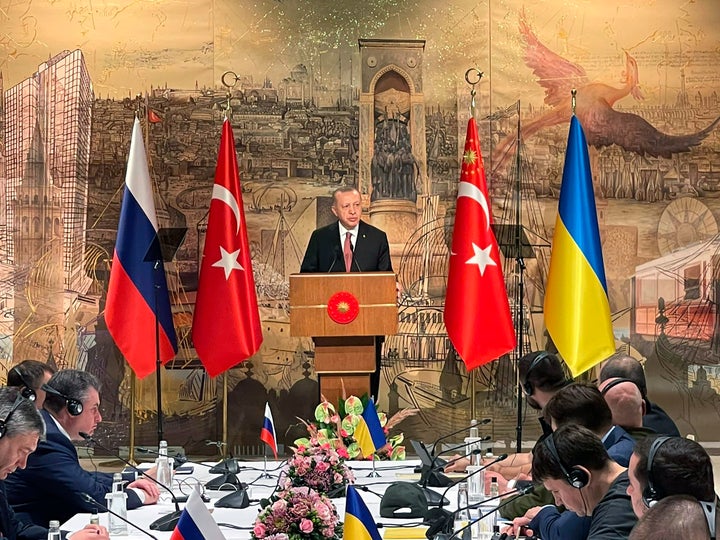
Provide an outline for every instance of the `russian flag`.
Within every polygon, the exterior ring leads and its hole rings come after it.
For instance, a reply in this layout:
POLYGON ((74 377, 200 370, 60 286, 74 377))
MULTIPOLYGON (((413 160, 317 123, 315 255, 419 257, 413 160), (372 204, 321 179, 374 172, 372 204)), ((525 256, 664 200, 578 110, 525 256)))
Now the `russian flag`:
POLYGON ((544 301, 545 323, 551 338, 573 375, 577 376, 615 353, 615 346, 601 244, 587 143, 579 120, 573 115, 571 120, 556 222, 553 238, 550 264, 544 301))
POLYGON ((226 540, 218 525, 211 515, 209 510, 202 501, 201 496, 197 490, 193 489, 186 505, 180 517, 177 525, 171 535, 170 540, 226 540))
POLYGON ((265 413, 263 423, 260 434, 260 439, 268 445, 272 450, 275 458, 277 459, 277 446, 274 423, 271 411, 268 402, 266 402, 265 413))
POLYGON ((382 540, 375 522, 368 508, 353 485, 348 485, 346 492, 346 508, 345 519, 343 527, 343 534, 344 538, 355 540, 382 540))
POLYGON ((362 453, 363 457, 366 458, 384 446, 387 442, 384 431, 382 427, 373 401, 369 400, 363 412, 355 429, 354 434, 362 453))
POLYGON ((108 329, 118 347, 130 366, 140 379, 155 371, 156 329, 156 309, 159 325, 159 357, 163 363, 173 358, 177 351, 177 340, 173 323, 166 279, 158 237, 158 227, 150 178, 140 122, 136 116, 133 128, 125 181, 126 187, 122 202, 116 242, 110 276, 105 311, 105 317, 108 329), (157 261, 146 261, 148 253, 156 253, 157 261))

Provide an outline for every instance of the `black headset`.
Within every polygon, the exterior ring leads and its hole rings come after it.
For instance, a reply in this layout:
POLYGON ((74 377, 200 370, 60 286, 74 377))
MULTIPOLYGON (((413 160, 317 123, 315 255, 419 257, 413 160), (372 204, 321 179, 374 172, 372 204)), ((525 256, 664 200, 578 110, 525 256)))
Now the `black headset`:
POLYGON ((649 508, 651 507, 664 496, 654 485, 653 480, 653 462, 660 447, 672 437, 665 436, 658 436, 653 442, 649 450, 648 455, 646 468, 647 484, 642 492, 642 499, 644 504, 649 508))
POLYGON ((571 466, 569 470, 565 467, 556 448, 552 434, 543 439, 543 443, 559 467, 567 482, 573 487, 577 489, 581 489, 587 485, 589 481, 589 476, 587 472, 578 466, 571 466))
POLYGON ((8 413, 4 419, 0 420, 0 439, 6 434, 7 430, 7 424, 10 419, 12 415, 23 402, 27 399, 22 394, 18 394, 15 400, 8 413))
POLYGON ((47 393, 58 397, 65 400, 66 407, 68 411, 71 416, 79 416, 83 411, 83 406, 82 402, 76 399, 70 397, 60 392, 47 384, 43 384, 41 388, 47 393))
POLYGON ((621 378, 616 378, 610 382, 602 389, 601 393, 604 397, 608 391, 615 386, 619 385, 619 384, 628 382, 634 385, 639 389, 636 382, 627 378, 623 378, 619 377, 621 378))
POLYGON ((539 365, 542 360, 548 357, 550 353, 546 351, 542 351, 537 354, 530 364, 526 373, 524 382, 522 383, 522 387, 524 391, 527 396, 532 396, 535 390, 533 384, 529 380, 529 376, 532 371, 539 365))
MULTIPOLYGON (((653 462, 660 447, 672 438, 667 436, 659 436, 653 442, 649 450, 646 469, 647 479, 647 484, 642 493, 642 501, 649 509, 665 496, 655 486, 653 482, 653 462)), ((698 501, 705 515, 709 530, 711 539, 715 540, 716 536, 716 501, 698 501)))
POLYGON ((21 396, 24 398, 34 402, 37 397, 35 391, 29 383, 26 380, 21 372, 17 367, 18 366, 13 366, 11 370, 15 372, 18 376, 23 384, 23 387, 21 387, 20 392, 21 396))

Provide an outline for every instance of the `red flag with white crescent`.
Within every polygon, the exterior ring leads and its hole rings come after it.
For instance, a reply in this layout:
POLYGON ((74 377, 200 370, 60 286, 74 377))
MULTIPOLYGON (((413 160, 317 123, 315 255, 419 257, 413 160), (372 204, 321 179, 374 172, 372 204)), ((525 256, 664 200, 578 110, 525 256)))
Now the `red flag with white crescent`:
POLYGON ((468 124, 465 147, 463 155, 451 249, 444 315, 448 336, 469 371, 497 358, 513 349, 516 342, 514 328, 504 281, 498 245, 492 229, 492 212, 475 120, 471 118, 468 124))
POLYGON ((192 336, 197 354, 209 374, 214 377, 250 357, 258 351, 263 339, 252 267, 233 133, 229 121, 225 119, 223 126, 209 215, 193 321, 192 336))

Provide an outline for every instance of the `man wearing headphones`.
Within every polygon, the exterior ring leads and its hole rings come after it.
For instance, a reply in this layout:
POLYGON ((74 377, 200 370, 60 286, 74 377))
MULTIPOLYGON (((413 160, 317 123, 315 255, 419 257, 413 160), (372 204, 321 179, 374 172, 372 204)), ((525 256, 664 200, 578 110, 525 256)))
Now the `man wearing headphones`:
MULTIPOLYGON (((633 512, 632 502, 626 492, 628 481, 626 469, 610 459, 601 440, 592 431, 577 425, 569 424, 560 427, 535 447, 533 452, 532 473, 534 481, 543 483, 546 489, 552 493, 558 506, 564 506, 579 516, 590 516, 589 531, 585 537, 589 540, 618 540, 627 538, 637 519, 633 512)), ((568 531, 561 531, 559 536, 548 529, 554 522, 563 518, 555 506, 545 506, 529 524, 521 518, 522 522, 514 522, 513 529, 527 526, 531 531, 544 539, 559 538, 579 538, 568 531)))
POLYGON ((710 540, 711 538, 705 514, 698 500, 693 497, 685 495, 672 495, 662 499, 645 513, 631 533, 629 540, 665 540, 669 538, 700 540, 710 540))
MULTIPOLYGON (((46 526, 39 526, 24 522, 17 517, 8 503, 5 491, 4 480, 15 471, 24 467, 30 454, 44 435, 45 427, 41 418, 31 401, 23 397, 17 389, 0 387, 0 531, 5 540, 45 540, 48 533, 46 526)), ((97 525, 89 525, 69 536, 74 540, 109 540, 107 528, 97 525)))
MULTIPOLYGON (((640 391, 645 404, 643 419, 643 426, 650 429, 659 434, 670 436, 681 436, 675 423, 663 409, 648 400, 646 379, 643 367, 638 360, 626 354, 618 353, 604 361, 600 374, 600 383, 612 378, 622 378, 634 382, 640 391)), ((609 386, 605 386, 606 392, 609 386)))
POLYGON ((35 360, 27 359, 12 367, 8 372, 7 381, 7 386, 20 388, 23 396, 34 402, 37 409, 42 409, 45 398, 45 392, 42 387, 51 377, 55 373, 55 369, 51 366, 45 363, 35 360))
POLYGON ((628 472, 629 482, 627 493, 631 497, 635 514, 640 517, 659 500, 672 495, 688 495, 696 498, 705 513, 712 538, 716 538, 717 522, 720 515, 717 511, 717 499, 714 489, 714 480, 711 459, 703 447, 694 441, 680 437, 659 436, 654 438, 650 437, 638 441, 630 460, 628 472))
MULTIPOLYGON (((27 521, 44 526, 52 519, 58 519, 61 523, 78 513, 94 510, 80 495, 86 492, 102 505, 106 504, 105 495, 112 490, 112 473, 86 472, 80 465, 77 452, 71 441, 84 440, 80 433, 92 434, 102 418, 100 414, 99 381, 91 374, 78 370, 62 370, 54 374, 45 387, 47 395, 41 415, 45 423, 47 432, 45 441, 40 441, 35 452, 29 456, 25 470, 15 472, 6 482, 9 501, 18 515, 27 521)), ((127 505, 129 509, 157 502, 159 494, 157 486, 150 480, 142 478, 127 485, 127 505)))

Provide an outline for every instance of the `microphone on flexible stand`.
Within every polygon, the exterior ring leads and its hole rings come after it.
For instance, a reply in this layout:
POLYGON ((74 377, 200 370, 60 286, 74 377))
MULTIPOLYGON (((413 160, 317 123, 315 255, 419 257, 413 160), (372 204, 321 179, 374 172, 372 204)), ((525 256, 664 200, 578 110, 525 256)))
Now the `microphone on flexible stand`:
POLYGON ((535 484, 531 484, 523 488, 515 488, 495 496, 457 509, 453 512, 449 512, 443 517, 439 517, 433 524, 428 518, 424 521, 430 525, 425 535, 428 539, 443 540, 450 540, 450 538, 461 538, 457 534, 465 530, 480 520, 498 511, 506 505, 515 500, 515 498, 504 501, 488 512, 473 520, 453 533, 452 536, 448 536, 452 531, 456 515, 467 510, 473 510, 491 501, 514 495, 526 495, 535 489, 535 484))
POLYGON ((438 438, 433 442, 432 449, 432 455, 435 456, 438 446, 437 446, 440 441, 447 439, 464 431, 468 431, 472 427, 488 424, 488 423, 492 422, 492 418, 485 418, 472 424, 465 426, 458 430, 452 432, 448 434, 442 436, 438 438))
MULTIPOLYGON (((213 465, 208 465, 201 462, 189 461, 186 456, 179 454, 174 457, 175 460, 181 459, 183 463, 190 463, 208 468, 210 473, 223 475, 207 482, 204 487, 209 490, 216 491, 235 491, 247 488, 247 484, 240 482, 236 475, 240 469, 236 458, 229 458, 220 463, 213 465)), ((160 455, 158 452, 152 449, 141 447, 137 447, 137 452, 160 455)))
MULTIPOLYGON (((424 489, 428 486, 435 487, 446 487, 451 485, 452 481, 442 473, 442 470, 447 463, 439 458, 439 455, 431 458, 429 466, 424 471, 421 467, 421 485, 424 489)), ((477 443, 479 441, 471 441, 450 448, 448 451, 451 452, 464 448, 477 443)), ((469 454, 461 457, 468 457, 472 455, 475 455, 480 452, 476 452, 474 451, 469 454)))
POLYGON ((161 531, 172 531, 176 526, 182 512, 180 508, 178 499, 169 487, 163 484, 153 477, 132 464, 130 461, 125 459, 100 443, 88 434, 80 431, 79 435, 89 443, 92 443, 106 451, 111 455, 124 463, 168 492, 175 506, 175 511, 159 518, 149 525, 149 529, 161 531))
MULTIPOLYGON (((483 471, 492 465, 507 458, 508 454, 503 454, 494 460, 484 465, 462 478, 455 481, 448 486, 442 494, 437 508, 429 509, 424 520, 428 523, 441 526, 435 532, 445 529, 448 524, 452 524, 452 518, 460 511, 469 509, 464 507, 453 512, 443 509, 446 494, 454 486, 483 471)), ((505 496, 518 491, 517 489, 501 496, 505 496)), ((494 500, 495 496, 491 499, 486 499, 482 501, 483 503, 489 500, 494 500)))
POLYGON ((343 253, 342 252, 342 250, 338 244, 335 249, 333 260, 327 272, 330 273, 334 267, 337 262, 339 258, 345 258, 339 254, 343 253))
POLYGON ((102 510, 103 510, 116 517, 122 521, 128 524, 134 528, 140 531, 154 540, 158 540, 158 538, 138 526, 121 515, 111 510, 106 506, 97 502, 92 496, 87 493, 81 492, 79 494, 82 499, 89 504, 94 505, 102 510))

